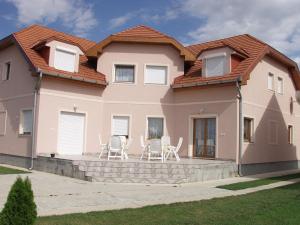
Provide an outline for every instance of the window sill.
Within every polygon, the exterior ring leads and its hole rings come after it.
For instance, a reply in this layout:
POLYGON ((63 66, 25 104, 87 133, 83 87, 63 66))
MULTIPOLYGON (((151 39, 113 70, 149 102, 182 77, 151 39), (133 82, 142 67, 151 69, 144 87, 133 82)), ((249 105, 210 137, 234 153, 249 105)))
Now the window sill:
POLYGON ((32 136, 32 133, 29 134, 19 133, 19 137, 27 137, 32 136))

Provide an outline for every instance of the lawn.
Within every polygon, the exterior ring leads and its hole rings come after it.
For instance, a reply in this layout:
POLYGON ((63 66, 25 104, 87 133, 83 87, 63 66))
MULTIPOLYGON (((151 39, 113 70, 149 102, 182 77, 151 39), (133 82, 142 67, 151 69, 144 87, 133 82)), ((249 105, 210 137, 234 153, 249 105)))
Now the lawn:
POLYGON ((256 225, 300 225, 300 183, 296 183, 285 187, 262 191, 245 195, 206 200, 195 202, 152 206, 136 209, 128 209, 100 212, 96 212, 81 214, 73 214, 60 216, 44 217, 38 218, 37 225, 120 225, 169 225, 173 224, 184 225, 256 225))
POLYGON ((12 168, 4 167, 5 166, 0 166, 0 175, 7 174, 17 174, 30 173, 26 171, 25 171, 12 168))
POLYGON ((254 180, 252 181, 240 182, 226 185, 218 186, 218 188, 220 188, 230 190, 239 190, 256 187, 264 185, 266 185, 281 181, 284 181, 292 179, 300 178, 300 173, 295 173, 297 174, 292 174, 281 176, 267 178, 254 180))

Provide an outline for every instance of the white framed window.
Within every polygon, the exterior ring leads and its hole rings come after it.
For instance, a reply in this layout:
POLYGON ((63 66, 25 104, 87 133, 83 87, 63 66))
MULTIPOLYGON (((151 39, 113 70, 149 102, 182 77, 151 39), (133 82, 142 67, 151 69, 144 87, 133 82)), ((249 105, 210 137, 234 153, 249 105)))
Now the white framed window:
POLYGON ((167 83, 168 71, 168 67, 166 66, 148 65, 145 66, 144 83, 147 84, 153 84, 166 85, 167 83))
POLYGON ((245 117, 244 120, 244 142, 253 143, 254 141, 254 120, 253 118, 245 117))
POLYGON ((268 89, 274 91, 274 74, 270 73, 268 73, 268 82, 267 80, 268 89))
POLYGON ((2 80, 5 81, 9 80, 10 79, 11 69, 11 62, 5 62, 4 64, 3 62, 1 74, 2 76, 2 80))
POLYGON ((114 67, 114 82, 117 83, 135 83, 135 65, 117 64, 115 64, 114 67))
POLYGON ((277 82, 277 91, 279 94, 283 94, 283 78, 282 77, 278 77, 277 82))
POLYGON ((32 109, 23 109, 25 110, 21 110, 20 121, 20 126, 19 133, 23 135, 30 135, 32 134, 33 124, 33 113, 32 109))
POLYGON ((293 126, 292 125, 288 125, 288 144, 293 144, 293 126))
POLYGON ((128 116, 116 116, 116 115, 112 117, 112 135, 121 136, 126 136, 126 138, 129 138, 129 131, 130 117, 128 116))
POLYGON ((160 139, 164 134, 164 118, 162 117, 147 117, 147 138, 150 139, 160 139))
POLYGON ((270 120, 269 123, 268 135, 269 137, 269 144, 277 144, 278 142, 278 125, 277 121, 270 120))
POLYGON ((62 48, 63 47, 58 47, 55 49, 54 62, 54 68, 70 72, 75 72, 75 66, 76 52, 75 52, 70 49, 62 48))
POLYGON ((226 60, 226 56, 224 55, 220 55, 222 56, 216 56, 203 59, 205 60, 205 76, 208 77, 224 75, 225 74, 226 60))
POLYGON ((4 136, 6 133, 6 128, 7 112, 5 111, 0 111, 0 135, 4 136))

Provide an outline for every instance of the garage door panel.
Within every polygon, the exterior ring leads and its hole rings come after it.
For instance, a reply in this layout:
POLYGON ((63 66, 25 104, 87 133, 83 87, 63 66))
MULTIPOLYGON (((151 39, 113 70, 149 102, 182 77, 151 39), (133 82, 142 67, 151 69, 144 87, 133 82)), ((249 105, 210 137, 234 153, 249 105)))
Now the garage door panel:
POLYGON ((59 154, 68 155, 80 155, 83 153, 85 126, 85 116, 84 114, 76 113, 62 112, 60 115, 59 121, 58 146, 58 150, 59 154))

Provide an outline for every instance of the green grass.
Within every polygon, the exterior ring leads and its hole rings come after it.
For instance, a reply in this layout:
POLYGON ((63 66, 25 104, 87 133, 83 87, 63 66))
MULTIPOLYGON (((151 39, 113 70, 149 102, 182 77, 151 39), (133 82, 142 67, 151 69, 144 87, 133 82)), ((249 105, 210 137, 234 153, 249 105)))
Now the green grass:
POLYGON ((29 172, 21 170, 11 168, 0 166, 0 175, 7 174, 18 174, 29 173, 29 172))
POLYGON ((283 187, 262 191, 245 195, 228 197, 209 200, 205 200, 196 202, 152 206, 136 209, 129 209, 79 214, 72 214, 60 216, 44 217, 38 218, 36 225, 136 225, 176 225, 248 225, 300 225, 300 183, 283 187))
POLYGON ((259 186, 271 184, 276 182, 289 180, 291 179, 300 178, 300 173, 295 173, 297 174, 292 174, 281 176, 267 178, 254 180, 252 181, 240 182, 226 185, 218 186, 218 188, 220 188, 230 190, 240 190, 244 189, 257 187, 259 186))

